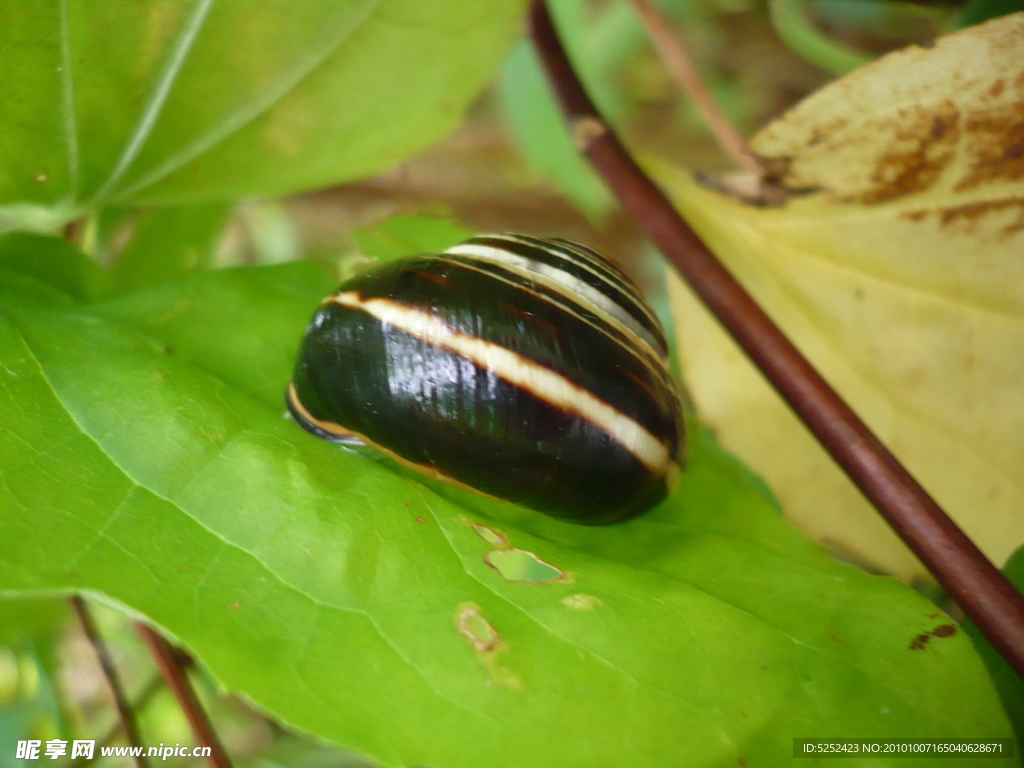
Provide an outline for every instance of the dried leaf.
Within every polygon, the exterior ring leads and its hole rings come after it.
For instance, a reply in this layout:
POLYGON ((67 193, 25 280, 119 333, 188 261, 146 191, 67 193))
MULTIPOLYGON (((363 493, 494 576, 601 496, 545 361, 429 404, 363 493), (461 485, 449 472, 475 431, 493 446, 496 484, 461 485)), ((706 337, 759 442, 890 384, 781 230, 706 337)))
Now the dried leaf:
MULTIPOLYGON (((1001 564, 1024 537, 1024 258, 1024 14, 1014 14, 940 39, 929 49, 914 46, 890 55, 814 94, 756 136, 751 145, 790 191, 802 190, 780 208, 757 208, 707 190, 678 174, 668 181, 686 217, 818 368, 989 555, 1001 564)), ((909 578, 924 571, 687 290, 675 284, 675 308, 687 379, 703 416, 718 430, 721 440, 769 481, 790 516, 813 534, 882 569, 909 578)))

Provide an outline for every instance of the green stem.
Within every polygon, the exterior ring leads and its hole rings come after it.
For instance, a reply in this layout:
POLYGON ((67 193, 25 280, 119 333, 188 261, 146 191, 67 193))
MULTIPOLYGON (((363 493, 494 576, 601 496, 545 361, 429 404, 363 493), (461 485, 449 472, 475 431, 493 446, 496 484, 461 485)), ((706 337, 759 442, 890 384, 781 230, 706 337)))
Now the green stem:
POLYGON ((818 66, 838 76, 844 75, 872 61, 873 57, 829 38, 813 25, 806 13, 804 5, 805 0, 768 0, 773 25, 780 36, 789 47, 804 58, 818 66))

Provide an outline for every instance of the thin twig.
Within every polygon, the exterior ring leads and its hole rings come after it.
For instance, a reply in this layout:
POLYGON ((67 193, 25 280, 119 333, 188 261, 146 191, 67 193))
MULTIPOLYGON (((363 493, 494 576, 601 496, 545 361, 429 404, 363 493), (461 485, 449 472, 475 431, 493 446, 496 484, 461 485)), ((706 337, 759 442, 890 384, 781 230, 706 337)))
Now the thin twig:
MULTIPOLYGON (((159 675, 154 675, 131 703, 131 707, 134 712, 141 712, 149 703, 155 695, 163 686, 163 678, 159 675)), ((104 736, 96 741, 96 745, 100 747, 110 745, 123 731, 123 723, 118 718, 104 736)), ((94 757, 79 757, 71 764, 71 768, 82 768, 94 762, 99 756, 94 754, 94 757)))
POLYGON ((661 14, 650 0, 631 0, 665 69, 691 100, 720 146, 740 168, 761 175, 763 170, 759 162, 746 150, 744 139, 724 115, 706 88, 688 53, 681 37, 661 14))
POLYGON ((684 221, 664 193, 643 173, 591 102, 565 54, 543 0, 534 0, 530 14, 531 30, 535 44, 568 121, 583 150, 617 196, 621 204, 643 227, 707 306, 836 461, 1019 675, 1024 676, 1024 598, 957 526, 817 372, 684 221))
POLYGON ((140 622, 136 622, 137 629, 149 647, 165 681, 177 699, 180 706, 190 723, 194 734, 200 745, 210 748, 209 762, 215 768, 231 768, 231 763, 210 721, 170 643, 150 627, 140 622))
MULTIPOLYGON (((133 711, 126 697, 118 674, 105 643, 99 634, 86 603, 80 595, 73 595, 70 601, 85 634, 95 651, 114 700, 121 722, 121 727, 124 732, 129 745, 141 753, 141 742, 133 711)), ((138 768, 146 768, 148 763, 140 754, 132 757, 138 768)))

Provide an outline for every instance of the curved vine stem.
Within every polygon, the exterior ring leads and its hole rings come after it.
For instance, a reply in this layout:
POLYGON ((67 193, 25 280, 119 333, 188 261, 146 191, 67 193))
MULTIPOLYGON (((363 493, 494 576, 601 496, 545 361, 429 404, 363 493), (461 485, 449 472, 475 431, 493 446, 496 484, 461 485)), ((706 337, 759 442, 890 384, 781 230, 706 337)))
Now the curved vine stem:
POLYGON ((873 57, 828 37, 814 26, 808 17, 804 0, 769 0, 769 7, 772 23, 780 37, 794 51, 810 62, 838 76, 844 75, 872 61, 873 57))
POLYGON ((675 210, 668 198, 642 171, 595 108, 569 62, 543 0, 534 0, 529 16, 533 40, 578 145, 612 189, 625 210, 631 214, 814 435, 1010 665, 1024 678, 1024 598, 957 526, 785 336, 675 210))
POLYGON ((757 159, 746 150, 745 141, 719 108, 705 86, 679 35, 659 12, 651 0, 631 0, 634 7, 665 69, 692 102, 719 145, 738 167, 760 177, 763 169, 757 159))

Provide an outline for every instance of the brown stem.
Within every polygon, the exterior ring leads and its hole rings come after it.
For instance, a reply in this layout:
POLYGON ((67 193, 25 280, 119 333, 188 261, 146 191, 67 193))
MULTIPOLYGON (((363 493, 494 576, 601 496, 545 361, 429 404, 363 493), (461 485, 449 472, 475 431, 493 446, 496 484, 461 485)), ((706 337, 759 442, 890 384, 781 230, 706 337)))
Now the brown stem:
MULTIPOLYGON (((133 711, 127 699, 117 671, 114 665, 107 647, 98 632, 87 605, 81 595, 73 595, 70 601, 85 634, 95 651, 114 700, 128 744, 141 752, 141 742, 133 711)), ((142 755, 132 756, 137 768, 146 768, 148 764, 142 755)))
POLYGON ((707 90, 680 37, 672 28, 650 0, 631 0, 666 70, 691 100, 720 146, 741 169, 760 175, 763 171, 759 162, 746 149, 744 140, 721 111, 707 90))
POLYGON ((210 722, 207 715, 170 643, 150 627, 140 622, 136 622, 137 629, 148 645, 166 683, 176 697, 181 708, 189 721, 195 736, 200 745, 210 748, 209 762, 215 768, 231 768, 231 763, 210 722))
MULTIPOLYGON (((132 711, 138 712, 144 709, 163 685, 162 679, 159 675, 152 678, 131 703, 132 711)), ((110 745, 123 730, 123 723, 119 718, 111 727, 104 736, 96 741, 96 745, 100 747, 110 745)), ((98 759, 100 755, 96 754, 92 757, 79 757, 71 764, 71 768, 83 768, 98 759)))
POLYGON ((836 461, 1011 666, 1024 678, 1024 598, 958 527, 818 373, 683 220, 664 193, 643 173, 591 102, 565 54, 543 0, 534 0, 530 14, 531 32, 538 52, 575 137, 624 207, 643 227, 707 306, 836 461))

